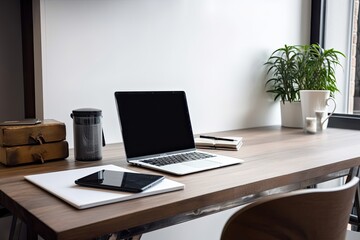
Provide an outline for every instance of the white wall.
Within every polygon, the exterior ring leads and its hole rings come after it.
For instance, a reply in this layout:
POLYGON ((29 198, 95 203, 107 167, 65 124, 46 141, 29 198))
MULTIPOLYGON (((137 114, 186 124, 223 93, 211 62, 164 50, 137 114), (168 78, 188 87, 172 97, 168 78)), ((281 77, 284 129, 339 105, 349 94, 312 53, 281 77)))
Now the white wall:
POLYGON ((280 124, 279 104, 274 104, 271 97, 264 92, 264 77, 265 71, 263 64, 274 49, 287 44, 307 43, 309 38, 310 8, 309 1, 266 0, 250 1, 226 0, 101 0, 71 0, 66 1, 52 0, 41 0, 43 70, 44 118, 53 118, 67 123, 68 139, 72 147, 72 122, 69 116, 73 108, 92 107, 102 109, 104 132, 108 143, 121 141, 121 136, 113 93, 117 90, 186 90, 194 132, 197 133, 275 124, 280 124))
MULTIPOLYGON (((69 115, 73 109, 88 107, 103 109, 103 126, 108 143, 122 141, 113 93, 117 90, 186 90, 194 132, 198 133, 275 124, 280 124, 279 104, 273 102, 272 97, 266 94, 264 86, 265 70, 263 65, 273 50, 287 44, 298 44, 309 43, 310 1, 298 0, 266 0, 250 1, 228 0, 62 0, 41 0, 42 43, 44 109, 44 118, 53 118, 67 123, 68 139, 72 147, 72 122, 69 115)), ((226 212, 144 235, 144 239, 218 239, 225 221, 234 210, 226 212)))

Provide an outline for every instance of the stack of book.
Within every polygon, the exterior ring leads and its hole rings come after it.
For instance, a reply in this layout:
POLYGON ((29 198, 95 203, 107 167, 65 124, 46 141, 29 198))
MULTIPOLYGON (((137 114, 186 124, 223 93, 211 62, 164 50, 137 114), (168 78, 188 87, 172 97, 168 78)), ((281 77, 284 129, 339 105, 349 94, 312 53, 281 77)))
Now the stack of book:
POLYGON ((242 145, 242 137, 222 137, 204 136, 200 135, 200 136, 195 138, 195 144, 197 148, 213 149, 230 150, 239 150, 242 145))

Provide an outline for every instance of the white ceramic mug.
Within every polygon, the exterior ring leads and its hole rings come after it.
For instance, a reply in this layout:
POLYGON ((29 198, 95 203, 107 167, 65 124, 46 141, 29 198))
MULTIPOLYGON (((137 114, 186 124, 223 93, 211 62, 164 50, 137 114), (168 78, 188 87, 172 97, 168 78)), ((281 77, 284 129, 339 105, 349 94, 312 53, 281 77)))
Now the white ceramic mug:
POLYGON ((331 100, 332 100, 334 104, 334 108, 332 112, 331 111, 329 115, 326 111, 315 111, 315 113, 317 121, 317 131, 321 131, 327 128, 328 120, 330 117, 334 112, 336 108, 336 104, 335 99, 330 97, 326 101, 326 105, 329 106, 328 101, 331 100))
POLYGON ((306 132, 306 117, 316 117, 316 112, 324 112, 325 117, 326 116, 328 112, 328 108, 330 100, 334 102, 334 108, 331 112, 331 113, 326 119, 322 119, 322 126, 321 130, 327 129, 328 119, 335 110, 336 108, 336 103, 334 98, 330 97, 330 91, 328 90, 301 90, 300 93, 301 102, 302 114, 304 129, 306 132))

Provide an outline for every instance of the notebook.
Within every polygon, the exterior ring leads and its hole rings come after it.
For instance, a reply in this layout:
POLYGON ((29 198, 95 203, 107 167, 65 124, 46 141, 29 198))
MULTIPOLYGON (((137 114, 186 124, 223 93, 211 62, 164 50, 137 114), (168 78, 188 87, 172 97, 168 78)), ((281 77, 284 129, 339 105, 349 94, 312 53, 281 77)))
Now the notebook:
POLYGON ((195 146, 185 91, 119 91, 115 93, 115 97, 126 156, 128 163, 177 175, 183 175, 226 166, 242 163, 243 160, 215 154, 198 151, 195 146))

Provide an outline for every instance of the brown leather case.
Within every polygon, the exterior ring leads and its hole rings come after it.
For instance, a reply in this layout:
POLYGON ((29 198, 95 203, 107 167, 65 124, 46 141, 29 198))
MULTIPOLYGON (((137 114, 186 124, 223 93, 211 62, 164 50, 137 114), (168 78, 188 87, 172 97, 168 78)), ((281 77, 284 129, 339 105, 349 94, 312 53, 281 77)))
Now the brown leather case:
POLYGON ((24 125, 10 125, 0 126, 0 162, 8 166, 12 166, 29 163, 43 163, 47 161, 67 158, 69 154, 68 143, 65 141, 66 137, 66 129, 64 123, 50 119, 45 119, 40 124, 24 125))
POLYGON ((3 147, 17 146, 26 145, 40 144, 60 141, 65 140, 66 136, 66 131, 65 124, 55 120, 50 119, 42 120, 42 123, 33 125, 7 126, 0 126, 0 146, 3 147))
POLYGON ((33 145, 29 145, 6 147, 0 147, 0 162, 8 166, 13 166, 23 164, 36 162, 43 163, 47 161, 59 159, 63 159, 67 158, 69 154, 68 147, 68 143, 65 141, 61 141, 59 142, 47 143, 43 144, 33 145))

